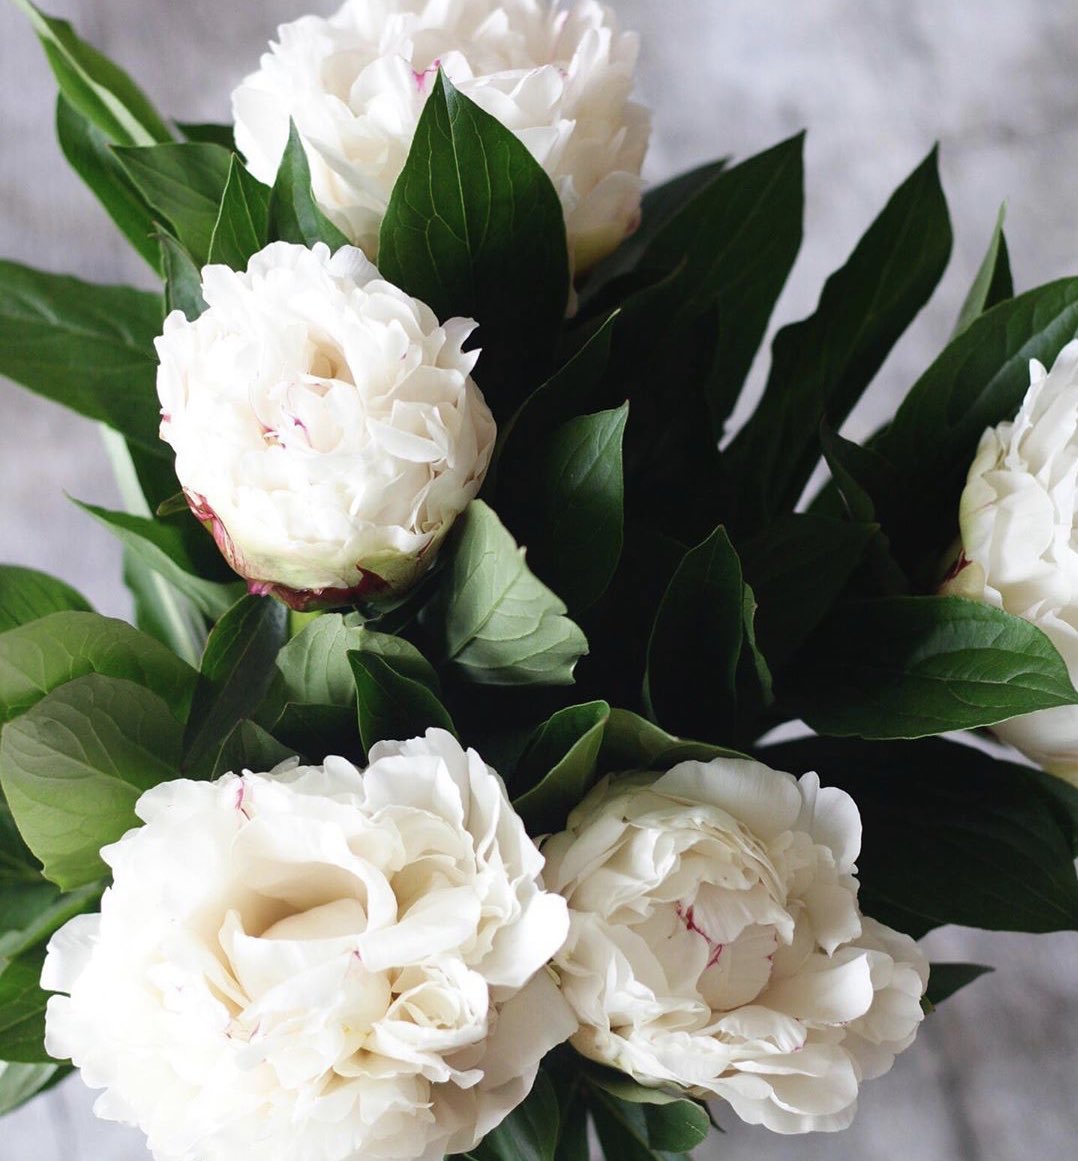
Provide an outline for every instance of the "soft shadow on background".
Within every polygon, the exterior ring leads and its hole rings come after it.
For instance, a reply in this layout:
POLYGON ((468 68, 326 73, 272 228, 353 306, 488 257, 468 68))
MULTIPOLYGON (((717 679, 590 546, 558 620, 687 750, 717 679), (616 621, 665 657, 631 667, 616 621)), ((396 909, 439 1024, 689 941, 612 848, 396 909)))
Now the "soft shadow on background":
MULTIPOLYGON (((718 155, 746 156, 808 126, 806 241, 776 318, 785 323, 811 312, 827 274, 841 262, 892 191, 937 140, 957 235, 951 267, 933 301, 888 361, 876 385, 845 429, 855 438, 874 428, 942 347, 987 242, 1000 202, 1008 201, 1008 237, 1019 290, 1078 270, 1078 13, 1058 0, 811 0, 613 0, 624 24, 643 34, 640 96, 655 109, 655 135, 647 173, 653 181, 718 155)), ((945 1004, 889 1076, 866 1086, 854 1128, 838 1136, 783 1138, 741 1125, 718 1108, 727 1136, 714 1138, 696 1156, 767 1161, 1008 1161, 1027 1156, 1061 1160, 1075 1154, 1078 1064, 1078 936, 1004 936, 946 929, 926 941, 932 958, 993 963, 999 970, 945 1004)), ((0 256, 98 281, 146 281, 147 273, 60 157, 51 126, 55 84, 22 14, 5 3, 0 8, 0 256)), ((0 380, 0 559, 44 569, 72 581, 105 614, 127 614, 115 544, 63 497, 118 505, 95 427, 0 380)), ((338 6, 321 0, 184 0, 45 0, 47 11, 74 20, 82 34, 129 69, 164 111, 187 120, 226 120, 230 88, 250 69, 279 21, 338 6)), ((91 1095, 75 1080, 18 1112, 0 1127, 0 1161, 146 1161, 139 1134, 91 1119, 91 1095)))

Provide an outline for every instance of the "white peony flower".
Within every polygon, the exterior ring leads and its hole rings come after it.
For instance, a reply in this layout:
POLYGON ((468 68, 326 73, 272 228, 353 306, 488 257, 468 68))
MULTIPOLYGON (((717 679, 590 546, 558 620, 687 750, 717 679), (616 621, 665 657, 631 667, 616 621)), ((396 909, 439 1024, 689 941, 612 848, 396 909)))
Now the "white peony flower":
MULTIPOLYGON (((980 601, 1029 620, 1047 635, 1065 660, 1072 681, 1078 681, 1078 341, 1063 348, 1050 373, 1037 361, 1031 361, 1031 385, 1015 420, 985 431, 960 502, 962 554, 945 591, 980 601)), ((1045 768, 1078 785, 1078 705, 1038 711, 992 727, 995 732, 1045 768)))
POLYGON ((563 893, 570 905, 570 936, 555 961, 564 994, 582 1024, 572 1042, 585 1056, 628 1073, 643 1085, 680 1085, 699 1097, 726 1100, 742 1119, 784 1133, 841 1129, 853 1119, 859 1083, 888 1071, 896 1054, 911 1043, 922 1016, 920 1001, 929 977, 925 958, 912 940, 859 914, 853 871, 862 833, 857 808, 845 791, 821 788, 815 774, 796 779, 749 760, 717 759, 709 763, 684 762, 649 785, 646 775, 603 781, 570 816, 567 830, 545 843, 547 887, 563 893))
POLYGON ((612 11, 593 0, 580 0, 568 11, 547 0, 350 0, 329 19, 308 16, 281 27, 258 72, 247 78, 232 96, 237 143, 255 177, 272 184, 287 142, 291 117, 306 147, 315 197, 331 219, 374 259, 380 224, 439 68, 459 90, 514 133, 550 176, 564 207, 572 259, 579 273, 614 249, 639 222, 641 171, 651 125, 647 110, 629 100, 638 48, 636 35, 619 32, 612 11))
POLYGON ((51 939, 42 979, 48 1000, 46 1046, 54 1057, 73 1059, 88 1086, 105 1089, 94 1108, 100 1117, 140 1126, 157 1161, 440 1161, 444 1154, 467 1151, 529 1093, 541 1057, 577 1027, 544 966, 567 934, 566 903, 540 888, 541 859, 494 772, 444 731, 429 730, 424 738, 376 745, 365 773, 338 757, 317 768, 285 764, 269 774, 227 775, 215 783, 167 782, 141 796, 137 809, 145 824, 102 852, 114 874, 99 913, 73 919, 51 939))
POLYGON ((476 324, 460 317, 440 324, 428 307, 385 281, 359 250, 274 244, 252 258, 246 273, 214 265, 203 270, 203 294, 209 308, 195 323, 173 311, 158 342, 161 437, 176 451, 176 471, 193 510, 212 530, 229 563, 258 592, 275 592, 295 607, 337 603, 404 590, 429 565, 454 519, 478 492, 490 460, 496 432, 491 414, 470 375, 478 354, 461 350, 476 324))

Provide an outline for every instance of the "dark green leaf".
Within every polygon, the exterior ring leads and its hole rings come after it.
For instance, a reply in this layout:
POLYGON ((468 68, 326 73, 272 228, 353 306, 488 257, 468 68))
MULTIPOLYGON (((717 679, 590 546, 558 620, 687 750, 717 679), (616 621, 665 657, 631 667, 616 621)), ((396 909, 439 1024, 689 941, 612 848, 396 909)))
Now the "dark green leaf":
POLYGON ((215 144, 234 153, 236 149, 233 126, 229 125, 202 122, 198 123, 175 121, 175 125, 186 140, 190 142, 215 144))
POLYGON ((286 760, 295 756, 295 750, 280 743, 264 729, 248 718, 239 722, 225 738, 217 752, 213 766, 208 775, 210 779, 217 779, 227 773, 241 773, 245 770, 267 773, 286 760))
POLYGON ((960 311, 954 332, 955 336, 967 328, 971 322, 993 306, 1012 297, 1014 292, 1008 249, 1003 231, 1006 209, 1005 204, 1000 209, 986 255, 960 311))
POLYGON ((77 111, 61 93, 57 101, 56 121, 59 143, 67 161, 80 176, 133 247, 155 270, 160 271, 160 258, 155 238, 156 227, 153 213, 115 156, 105 135, 77 111))
POLYGON ((275 239, 311 247, 320 242, 326 244, 334 252, 349 242, 348 238, 325 216, 317 205, 312 194, 309 163, 300 137, 293 122, 290 128, 289 140, 279 168, 269 203, 269 236, 275 239))
POLYGON ((519 549, 494 512, 482 501, 473 501, 459 520, 458 542, 441 584, 444 603, 437 627, 447 660, 456 664, 470 680, 483 684, 508 685, 524 684, 549 685, 571 684, 576 663, 587 651, 587 642, 579 627, 565 615, 567 607, 529 571, 523 549, 519 549))
POLYGON ((245 270, 250 258, 267 245, 269 230, 269 208, 271 191, 248 172, 238 157, 233 154, 228 179, 221 202, 209 249, 209 263, 224 264, 236 270, 245 270))
POLYGON ((840 597, 877 531, 874 524, 839 521, 807 513, 794 513, 778 520, 746 543, 741 552, 744 574, 758 601, 756 628, 761 650, 775 669, 794 655, 840 597))
POLYGON ((558 1103, 553 1089, 544 1072, 540 1069, 530 1095, 520 1104, 492 1131, 483 1140, 471 1155, 477 1161, 553 1161, 559 1136, 560 1120, 558 1103))
MULTIPOLYGON (((1029 361, 1035 359, 1050 367, 1062 348, 1078 335, 1078 278, 1049 284, 1002 303, 975 319, 948 347, 911 390, 888 429, 873 447, 902 473, 904 488, 900 520, 884 525, 899 560, 910 569, 936 571, 939 559, 957 535, 959 499, 983 430, 1014 416, 1029 386, 1029 361)), ((922 579, 929 585, 939 578, 925 574, 922 579)))
POLYGON ((160 262, 165 282, 165 294, 166 308, 169 313, 176 310, 181 311, 189 321, 195 321, 207 308, 202 294, 201 273, 200 269, 186 249, 167 233, 159 233, 160 262))
POLYGON ((803 186, 802 134, 718 174, 680 210, 667 221, 646 250, 640 264, 670 271, 685 263, 674 291, 679 311, 687 317, 717 306, 721 328, 715 362, 717 371, 709 386, 710 405, 716 424, 715 438, 732 408, 765 333, 773 309, 798 252, 802 234, 803 186))
POLYGON ((624 491, 622 445, 628 412, 628 406, 570 420, 533 448, 526 473, 527 491, 518 498, 520 513, 517 524, 521 539, 528 545, 531 567, 551 585, 574 613, 588 608, 605 593, 617 568, 622 549, 624 491))
POLYGON ((435 694, 427 685, 401 671, 386 657, 364 652, 349 652, 348 657, 354 673, 360 738, 365 751, 369 752, 377 742, 389 740, 405 740, 422 735, 427 729, 433 727, 455 732, 453 722, 435 694))
POLYGON ((440 73, 419 121, 407 162, 395 187, 380 231, 379 266, 385 277, 428 304, 441 319, 462 315, 479 320, 478 342, 483 351, 475 375, 498 421, 504 421, 548 371, 566 312, 570 281, 563 210, 550 179, 514 134, 460 93, 440 73))
POLYGON ((36 882, 0 887, 0 963, 18 956, 42 943, 71 918, 94 908, 101 897, 103 882, 92 883, 68 893, 62 893, 52 884, 38 878, 36 882))
POLYGON ((517 767, 512 785, 515 808, 528 825, 530 834, 547 833, 561 829, 570 811, 580 802, 599 776, 598 761, 611 708, 606 702, 597 701, 557 711, 533 736, 517 767))
POLYGON ((821 455, 817 435, 822 419, 838 430, 890 351, 931 295, 946 266, 953 240, 946 205, 940 183, 936 149, 898 190, 854 250, 846 265, 828 280, 815 315, 780 332, 774 343, 771 375, 759 407, 728 449, 730 475, 742 486, 738 498, 739 528, 755 528, 795 505, 821 455))
POLYGON ((0 973, 0 1056, 5 1062, 26 1064, 49 1063, 51 1059, 44 1049, 46 995, 39 984, 44 952, 26 954, 8 963, 0 973))
POLYGON ((156 388, 157 361, 153 343, 161 329, 162 303, 157 296, 121 286, 97 286, 68 277, 44 273, 11 262, 0 262, 0 371, 29 389, 90 418, 104 423, 151 450, 165 454, 158 436, 160 420, 156 388))
POLYGON ((622 1099, 611 1092, 593 1085, 591 1107, 600 1142, 607 1157, 636 1161, 650 1161, 656 1152, 686 1153, 706 1139, 711 1129, 706 1111, 694 1102, 686 1099, 661 1104, 657 1103, 646 1104, 622 1099))
POLYGON ((0 736, 0 783, 20 832, 35 856, 44 864, 45 875, 67 891, 94 882, 107 872, 98 851, 137 823, 133 804, 144 790, 178 775, 182 729, 164 702, 148 690, 124 680, 92 674, 61 685, 15 721, 8 723, 0 736))
POLYGON ((171 231, 199 266, 204 265, 210 253, 210 245, 230 171, 232 155, 220 146, 200 143, 169 143, 137 148, 116 148, 114 152, 133 183, 147 202, 171 227, 171 231))
MULTIPOLYGON (((203 579, 202 573, 215 570, 200 550, 197 554, 193 551, 199 543, 174 524, 121 512, 112 511, 79 502, 79 507, 97 519, 143 562, 170 583, 211 620, 220 617, 233 605, 241 588, 240 584, 224 584, 203 579)), ((205 552, 216 551, 207 535, 205 552)))
POLYGON ((656 616, 649 643, 646 682, 646 700, 659 724, 690 736, 718 739, 731 736, 737 719, 745 716, 739 704, 738 672, 744 648, 752 649, 745 630, 746 591, 740 562, 724 529, 718 528, 706 541, 686 554, 670 582, 656 616))
POLYGON ((742 757, 738 752, 709 743, 680 738, 669 734, 645 719, 629 711, 615 708, 611 712, 606 726, 599 764, 601 769, 611 771, 646 770, 663 772, 680 762, 692 760, 705 762, 717 757, 742 757))
POLYGON ((931 963, 929 983, 924 999, 932 1007, 937 1006, 952 995, 985 974, 995 971, 991 966, 968 963, 931 963))
POLYGON ((0 632, 4 632, 53 613, 68 610, 91 611, 91 606, 78 592, 64 582, 40 571, 12 565, 0 566, 0 632))
POLYGON ((201 679, 196 691, 183 741, 185 770, 203 772, 214 769, 220 748, 241 720, 250 716, 264 699, 275 671, 274 667, 279 651, 287 639, 288 617, 285 607, 268 597, 245 596, 226 612, 209 635, 201 667, 201 679))
POLYGON ((198 675, 169 649, 124 622, 89 612, 58 612, 0 634, 0 723, 12 720, 61 684, 92 672, 128 680, 151 690, 171 706, 178 719, 184 720, 198 675))
POLYGON ((911 738, 989 725, 1029 712, 1078 702, 1064 663, 1046 637, 1033 624, 999 610, 957 597, 894 597, 845 605, 822 627, 815 644, 807 649, 797 702, 802 717, 820 733, 878 738, 911 738))
POLYGON ((43 46, 62 93, 74 108, 101 131, 110 143, 143 146, 170 140, 170 133, 148 100, 127 74, 78 37, 69 22, 45 15, 28 0, 13 0, 26 13, 43 46))
POLYGON ((861 905, 866 914, 918 938, 932 928, 950 923, 994 930, 1045 932, 1078 928, 1078 881, 1074 872, 1072 830, 1056 803, 1042 791, 1046 775, 993 757, 978 749, 938 739, 882 743, 810 738, 764 749, 760 756, 770 766, 798 774, 809 769, 818 772, 824 785, 838 785, 856 801, 863 823, 863 846, 857 861, 861 905))

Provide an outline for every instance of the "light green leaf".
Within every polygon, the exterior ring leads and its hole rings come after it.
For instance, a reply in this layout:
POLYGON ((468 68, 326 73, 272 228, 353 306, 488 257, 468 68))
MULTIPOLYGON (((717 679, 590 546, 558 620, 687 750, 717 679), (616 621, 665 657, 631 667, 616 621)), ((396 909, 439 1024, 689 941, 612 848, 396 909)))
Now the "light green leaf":
POLYGON ((41 272, 10 262, 0 262, 0 372, 32 391, 90 418, 104 423, 162 457, 166 451, 158 436, 160 418, 156 387, 157 361, 153 344, 162 327, 162 302, 158 296, 121 286, 98 286, 68 277, 41 272))
POLYGON ((66 1076, 72 1069, 54 1063, 31 1065, 0 1062, 0 1116, 6 1115, 38 1093, 50 1088, 66 1076))
POLYGON ((91 611, 91 606, 78 592, 64 582, 40 571, 11 565, 0 566, 0 632, 4 632, 53 613, 68 610, 91 611))
POLYGON ((47 16, 28 0, 14 0, 15 4, 27 15, 43 46, 62 93, 75 109, 101 131, 110 143, 139 146, 168 141, 171 135, 149 101, 125 72, 79 38, 68 21, 47 16))
POLYGON ((394 189, 381 228, 378 265, 385 277, 428 304, 441 319, 457 316, 479 319, 482 354, 474 374, 498 421, 504 423, 535 384, 548 374, 565 315, 571 281, 562 205, 548 176, 514 134, 460 93, 440 73, 416 129, 408 159, 394 189))
POLYGON ((310 168, 302 142, 294 123, 291 123, 288 143, 279 167, 269 204, 269 238, 312 247, 319 242, 324 243, 334 252, 349 242, 348 238, 325 216, 315 201, 311 189, 310 168))
POLYGON ((474 682, 505 685, 522 684, 551 685, 571 684, 576 663, 588 650, 584 634, 566 615, 566 606, 530 572, 525 562, 523 549, 518 547, 495 513, 483 501, 473 501, 461 518, 458 543, 442 583, 445 603, 442 639, 445 655, 474 682))
POLYGON ((137 823, 133 805, 143 791, 179 773, 182 728, 163 701, 148 690, 125 680, 91 674, 59 686, 14 722, 7 723, 0 738, 0 783, 18 828, 32 852, 43 863, 46 876, 67 891, 97 881, 107 872, 98 851, 137 823))

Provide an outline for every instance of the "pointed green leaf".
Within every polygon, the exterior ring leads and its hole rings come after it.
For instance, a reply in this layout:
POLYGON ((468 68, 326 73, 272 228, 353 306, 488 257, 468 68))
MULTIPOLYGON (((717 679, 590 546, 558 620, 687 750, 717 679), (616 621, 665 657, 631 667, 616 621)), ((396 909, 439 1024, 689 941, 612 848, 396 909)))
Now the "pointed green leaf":
POLYGON ((743 757, 739 752, 710 743, 680 738, 672 735, 631 711, 615 708, 611 711, 605 730, 599 765, 604 770, 629 770, 633 769, 663 772, 682 761, 709 761, 717 757, 743 757))
POLYGON ((821 456, 817 436, 822 419, 839 428, 893 347, 931 295, 945 269, 951 249, 952 236, 945 199, 939 182, 937 153, 935 149, 893 196, 856 248, 844 267, 829 278, 813 316, 781 331, 774 342, 771 374, 761 404, 728 449, 729 472, 739 481, 738 528, 757 528, 781 512, 792 510, 821 456))
POLYGON ((229 177, 233 155, 216 145, 196 143, 170 143, 137 148, 115 148, 115 154, 131 180, 146 201, 169 225, 173 234, 200 267, 206 263, 223 196, 229 177))
POLYGON ((67 891, 96 881, 107 872, 98 852, 137 823, 133 805, 143 791, 178 774, 182 728, 164 702, 150 691, 125 680, 91 674, 59 686, 19 718, 6 725, 0 738, 0 784, 21 834, 51 880, 67 891))
POLYGON ((270 686, 278 653, 287 639, 287 610, 280 603, 265 597, 245 596, 224 614, 209 635, 202 661, 201 674, 183 739, 185 771, 206 774, 215 767, 220 749, 237 725, 256 710, 270 686))
POLYGON ((795 703, 801 717, 820 733, 871 738, 911 738, 990 725, 1035 710, 1078 703, 1063 660, 1044 634, 1029 622, 1000 610, 957 597, 894 597, 845 605, 822 627, 815 646, 807 648, 795 703))
POLYGON ((236 152, 234 130, 231 125, 201 122, 195 123, 191 122, 175 121, 175 125, 186 140, 190 142, 214 144, 226 149, 230 152, 236 152))
POLYGON ((66 893, 40 878, 34 883, 0 887, 0 915, 3 919, 0 929, 0 963, 20 955, 45 941, 71 918, 95 908, 101 896, 104 886, 103 882, 95 882, 66 893))
POLYGON ((39 1093, 51 1088, 71 1072, 71 1068, 52 1063, 31 1065, 0 1062, 0 1117, 7 1114, 39 1093))
POLYGON ((213 781, 228 773, 241 773, 246 769, 257 773, 268 772, 297 754, 295 750, 282 744, 264 729, 248 718, 239 722, 224 739, 219 748, 208 776, 213 781))
POLYGON ((571 684, 576 663, 588 650, 583 632, 567 617, 565 605, 529 571, 524 558, 524 549, 518 547, 495 513, 482 501, 473 501, 460 519, 457 545, 442 584, 444 607, 439 628, 446 658, 460 668, 470 680, 483 684, 508 685, 524 684, 547 685, 571 684))
POLYGON ((971 322, 993 306, 1012 297, 1014 293, 1008 250, 1003 229, 1006 213, 1006 205, 1000 208, 987 252, 960 311, 954 332, 955 336, 967 328, 971 322))
POLYGON ((312 194, 309 163, 300 137, 293 122, 290 128, 289 140, 279 168, 269 203, 269 238, 312 247, 319 242, 327 244, 333 252, 348 244, 348 239, 323 213, 316 203, 312 194))
POLYGON ((141 146, 170 140, 171 135, 149 101, 126 73, 77 36, 69 22, 45 15, 28 0, 13 1, 27 15, 43 46, 62 93, 74 108, 101 131, 110 143, 141 146))
POLYGON ((12 565, 0 566, 0 632, 4 632, 53 613, 68 610, 91 611, 91 606, 77 591, 64 582, 40 571, 12 565))
POLYGON ((428 304, 441 319, 466 316, 480 321, 477 341, 483 352, 474 374, 497 418, 503 422, 549 370, 567 307, 570 279, 563 210, 551 180, 515 135, 461 94, 440 73, 419 121, 407 162, 394 189, 380 231, 379 267, 385 277, 428 304))
POLYGON ((154 214, 117 159, 105 135, 77 111, 61 93, 57 101, 56 121, 59 143, 67 161, 80 176, 133 247, 156 271, 160 271, 160 257, 154 235, 156 231, 154 214))
POLYGON ((179 309, 189 321, 196 321, 207 308, 202 293, 201 271, 188 251, 177 241, 158 227, 157 239, 160 249, 160 262, 165 282, 165 293, 166 309, 168 313, 179 309))
POLYGON ((389 740, 405 740, 422 735, 428 728, 435 727, 455 733, 453 722, 437 697, 428 686, 402 672, 387 658, 376 654, 356 651, 348 654, 355 681, 360 739, 367 754, 377 742, 389 740))
POLYGON ((924 999, 930 1007, 935 1007, 955 993, 984 975, 995 971, 991 966, 968 963, 931 963, 930 968, 930 975, 928 987, 924 999))
POLYGON ((94 671, 110 677, 124 678, 151 690, 172 707, 179 721, 185 718, 198 674, 167 648, 124 622, 88 612, 57 612, 0 635, 0 724, 15 718, 61 684, 94 671))
POLYGON ((39 985, 44 952, 31 952, 8 963, 0 972, 0 1056, 6 1062, 27 1064, 48 1063, 52 1060, 44 1050, 46 994, 39 985))
POLYGON ((477 1161, 553 1161, 559 1136, 560 1118, 558 1103, 552 1087, 544 1072, 540 1070, 530 1093, 470 1154, 477 1161))
POLYGON ((152 451, 165 454, 157 434, 160 423, 156 386, 157 361, 153 344, 162 326, 162 302, 157 296, 126 287, 93 285, 73 278, 45 273, 9 262, 0 262, 0 372, 26 387, 85 416, 104 423, 152 451))
POLYGON ((248 172, 238 157, 233 154, 228 179, 220 205, 209 249, 209 263, 224 264, 236 270, 245 270, 250 258, 266 246, 269 234, 269 208, 271 191, 248 172))

